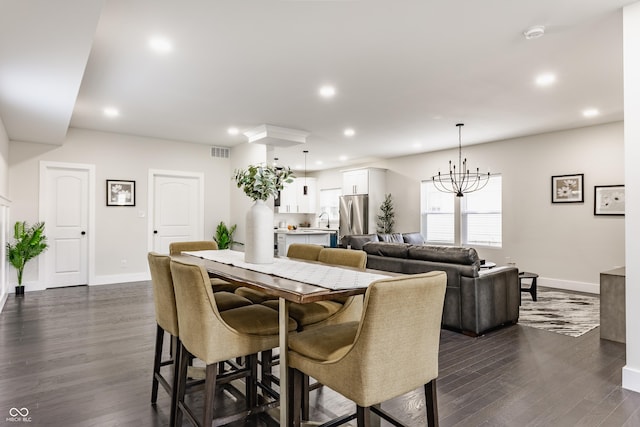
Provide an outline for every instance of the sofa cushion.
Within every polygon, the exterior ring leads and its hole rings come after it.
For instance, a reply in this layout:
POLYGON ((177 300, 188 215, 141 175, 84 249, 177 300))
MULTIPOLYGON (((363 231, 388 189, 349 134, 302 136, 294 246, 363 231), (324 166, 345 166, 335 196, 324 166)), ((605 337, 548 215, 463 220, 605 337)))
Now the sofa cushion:
POLYGON ((421 245, 425 244, 423 236, 418 232, 412 232, 410 233, 402 233, 403 241, 406 243, 414 245, 421 245))
POLYGON ((347 235, 342 238, 341 242, 341 246, 345 248, 351 247, 351 249, 362 250, 364 244, 368 242, 378 242, 379 240, 377 234, 366 234, 362 235, 347 235))
POLYGON ((372 242, 368 242, 363 246, 363 250, 369 255, 388 256, 386 257, 401 258, 406 259, 408 256, 408 248, 409 246, 403 243, 394 243, 372 242))
POLYGON ((417 245, 411 245, 408 249, 408 258, 411 259, 467 265, 480 265, 480 261, 477 252, 474 248, 453 247, 443 246, 417 245))
POLYGON ((378 240, 381 242, 398 243, 404 243, 403 237, 401 233, 397 233, 381 234, 379 232, 378 236, 378 240))

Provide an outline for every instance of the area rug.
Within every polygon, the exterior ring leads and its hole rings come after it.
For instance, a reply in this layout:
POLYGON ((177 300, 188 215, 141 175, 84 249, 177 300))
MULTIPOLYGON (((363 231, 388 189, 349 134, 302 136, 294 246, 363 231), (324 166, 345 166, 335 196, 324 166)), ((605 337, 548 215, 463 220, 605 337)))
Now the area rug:
POLYGON ((519 323, 518 324, 574 337, 578 337, 599 326, 599 317, 600 303, 599 296, 590 296, 549 290, 538 288, 537 297, 538 301, 532 301, 530 295, 522 292, 522 304, 520 308, 519 323))

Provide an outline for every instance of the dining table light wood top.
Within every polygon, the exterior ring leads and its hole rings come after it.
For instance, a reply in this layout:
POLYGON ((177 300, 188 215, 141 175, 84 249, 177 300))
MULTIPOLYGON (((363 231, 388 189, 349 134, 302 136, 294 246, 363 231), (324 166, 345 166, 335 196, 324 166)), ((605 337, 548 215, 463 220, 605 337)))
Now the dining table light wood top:
MULTIPOLYGON (((249 287, 279 299, 279 347, 280 361, 279 365, 280 375, 280 425, 285 426, 291 425, 288 409, 288 365, 287 355, 288 347, 288 323, 289 303, 293 302, 302 304, 350 296, 361 295, 366 292, 367 286, 350 287, 346 289, 334 289, 274 275, 216 261, 199 256, 196 251, 172 256, 172 258, 202 266, 206 269, 210 276, 224 280, 237 285, 249 287)), ((372 270, 366 270, 366 272, 381 278, 399 275, 394 273, 372 270)), ((313 261, 288 259, 291 261, 311 266, 320 264, 327 265, 313 261)), ((332 267, 360 272, 361 270, 349 267, 333 266, 332 267)))

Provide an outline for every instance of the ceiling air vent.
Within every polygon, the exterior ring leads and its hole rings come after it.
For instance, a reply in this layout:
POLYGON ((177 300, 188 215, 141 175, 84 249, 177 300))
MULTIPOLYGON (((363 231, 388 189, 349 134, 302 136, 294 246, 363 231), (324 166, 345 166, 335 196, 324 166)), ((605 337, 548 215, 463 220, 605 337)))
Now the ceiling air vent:
POLYGON ((211 147, 211 155, 212 157, 223 158, 229 158, 230 156, 230 149, 227 147, 217 147, 213 146, 215 147, 211 147))

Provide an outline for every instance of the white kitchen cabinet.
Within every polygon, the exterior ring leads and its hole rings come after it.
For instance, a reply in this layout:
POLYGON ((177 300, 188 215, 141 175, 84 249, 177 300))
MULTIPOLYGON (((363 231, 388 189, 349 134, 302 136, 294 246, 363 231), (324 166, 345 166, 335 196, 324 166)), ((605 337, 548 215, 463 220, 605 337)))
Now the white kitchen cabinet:
POLYGON ((368 214, 367 221, 369 234, 376 231, 377 217, 381 205, 385 198, 386 190, 386 170, 378 168, 366 168, 343 171, 343 195, 359 195, 364 194, 368 195, 368 214))
POLYGON ((284 188, 280 193, 280 205, 278 209, 278 213, 316 213, 316 178, 306 177, 306 184, 308 188, 307 195, 304 195, 305 178, 295 178, 292 183, 285 184, 284 188))
POLYGON ((330 232, 308 232, 277 232, 277 248, 278 256, 286 256, 289 247, 292 243, 315 244, 329 247, 330 243, 330 232))
POLYGON ((368 194, 369 192, 369 169, 361 169, 348 171, 343 172, 343 195, 368 194))
POLYGON ((343 172, 343 195, 368 194, 384 192, 385 190, 386 174, 386 169, 370 168, 363 169, 349 170, 343 172))

